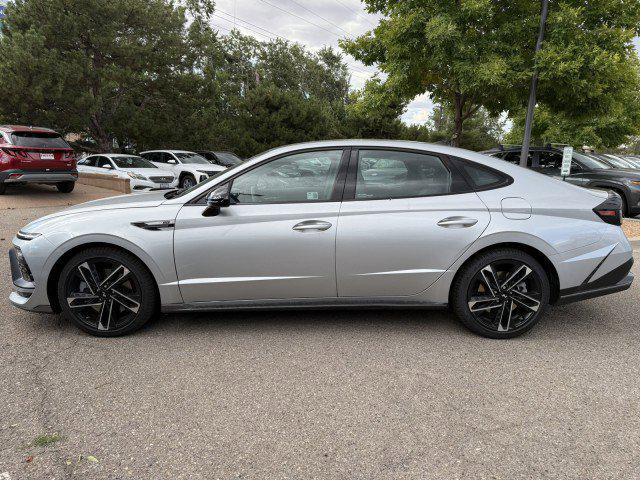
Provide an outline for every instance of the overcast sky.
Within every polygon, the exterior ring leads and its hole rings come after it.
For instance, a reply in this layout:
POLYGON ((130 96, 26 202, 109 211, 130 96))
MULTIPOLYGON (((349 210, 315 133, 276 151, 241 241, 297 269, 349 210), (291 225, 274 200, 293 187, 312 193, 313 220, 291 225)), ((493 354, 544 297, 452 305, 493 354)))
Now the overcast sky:
MULTIPOLYGON (((244 33, 262 40, 279 36, 305 45, 311 50, 317 50, 326 44, 338 48, 338 39, 357 36, 372 28, 377 22, 377 17, 366 13, 359 0, 216 0, 216 10, 212 22, 223 33, 227 33, 234 27, 244 33)), ((427 95, 422 95, 411 102, 403 118, 408 123, 424 123, 428 118, 433 105, 427 95)), ((359 88, 375 73, 375 69, 363 65, 347 55, 346 59, 351 72, 351 83, 353 88, 359 88)), ((636 40, 636 44, 640 51, 640 41, 636 40)))

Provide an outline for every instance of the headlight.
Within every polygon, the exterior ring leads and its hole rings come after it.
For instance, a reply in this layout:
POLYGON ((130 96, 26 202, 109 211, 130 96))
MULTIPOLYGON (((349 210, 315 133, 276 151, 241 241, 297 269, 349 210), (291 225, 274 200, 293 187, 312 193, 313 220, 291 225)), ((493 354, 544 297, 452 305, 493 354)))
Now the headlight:
POLYGON ((135 179, 143 180, 147 180, 148 179, 144 176, 140 174, 132 172, 127 172, 127 175, 132 178, 135 179))
POLYGON ((38 233, 28 232, 19 231, 17 235, 17 238, 23 240, 29 241, 34 239, 40 236, 42 234, 38 233))

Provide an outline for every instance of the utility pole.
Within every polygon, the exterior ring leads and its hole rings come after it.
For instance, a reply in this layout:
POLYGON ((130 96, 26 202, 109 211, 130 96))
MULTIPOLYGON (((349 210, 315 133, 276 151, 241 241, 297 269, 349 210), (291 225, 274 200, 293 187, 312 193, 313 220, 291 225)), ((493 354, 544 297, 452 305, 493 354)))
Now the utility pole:
MULTIPOLYGON (((535 67, 531 83, 528 106, 525 123, 525 129, 520 162, 520 166, 527 167, 527 162, 531 139, 531 133, 536 102, 536 94, 538 79, 538 72, 535 67)), ((548 0, 542 0, 542 5, 540 25, 538 37, 535 49, 536 54, 541 50, 543 42, 548 11, 548 0)))

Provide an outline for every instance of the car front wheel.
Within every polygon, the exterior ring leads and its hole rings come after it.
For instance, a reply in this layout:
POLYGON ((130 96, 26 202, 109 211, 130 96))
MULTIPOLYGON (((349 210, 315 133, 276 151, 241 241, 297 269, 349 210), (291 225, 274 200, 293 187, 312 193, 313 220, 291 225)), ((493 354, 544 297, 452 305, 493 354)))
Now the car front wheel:
POLYGON ((187 174, 182 178, 180 187, 183 188, 190 188, 196 185, 196 181, 194 176, 187 174))
POLYGON ((132 332, 140 328, 150 320, 156 311, 158 298, 155 282, 152 276, 143 263, 131 254, 110 247, 100 247, 87 249, 77 254, 66 264, 61 273, 58 284, 58 299, 64 314, 83 330, 93 335, 107 337, 122 335, 132 332))
POLYGON ((463 324, 472 331, 485 337, 499 339, 516 337, 528 331, 537 323, 549 302, 550 294, 550 286, 548 277, 544 269, 536 259, 523 251, 512 249, 500 249, 487 252, 474 259, 463 267, 452 287, 452 308, 463 324))

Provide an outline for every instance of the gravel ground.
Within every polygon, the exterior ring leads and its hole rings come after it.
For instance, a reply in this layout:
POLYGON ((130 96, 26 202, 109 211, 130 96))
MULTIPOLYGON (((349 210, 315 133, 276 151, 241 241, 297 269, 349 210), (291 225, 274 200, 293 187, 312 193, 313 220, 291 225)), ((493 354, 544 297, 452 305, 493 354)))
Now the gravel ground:
MULTIPOLYGON (((162 316, 138 334, 118 339, 99 339, 85 335, 57 316, 30 314, 9 306, 10 277, 8 267, 1 271, 0 343, 0 479, 187 479, 208 478, 235 479, 421 479, 640 478, 640 355, 640 318, 637 313, 638 284, 620 294, 553 309, 529 335, 509 341, 491 341, 469 334, 447 312, 394 311, 268 312, 162 316)), ((0 225, 2 248, 9 248, 11 236, 26 221, 61 207, 15 208, 1 212, 0 225)))
POLYGON ((624 218, 622 227, 625 234, 629 239, 640 238, 640 219, 629 220, 624 218))

